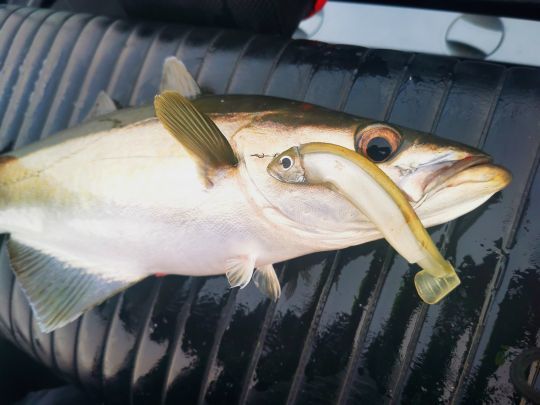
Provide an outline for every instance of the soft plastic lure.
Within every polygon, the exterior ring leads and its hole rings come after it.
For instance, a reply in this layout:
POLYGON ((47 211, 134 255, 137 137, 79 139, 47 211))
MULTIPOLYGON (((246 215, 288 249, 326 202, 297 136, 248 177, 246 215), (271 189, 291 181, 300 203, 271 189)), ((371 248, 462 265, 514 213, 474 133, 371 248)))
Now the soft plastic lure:
POLYGON ((321 184, 330 187, 344 196, 366 216, 371 220, 392 246, 400 254, 410 263, 416 263, 423 269, 415 275, 415 284, 419 295, 427 304, 435 304, 460 284, 460 280, 451 264, 443 258, 405 196, 402 192, 383 171, 368 159, 357 153, 344 147, 332 144, 315 142, 293 147, 278 155, 268 166, 268 171, 274 178, 287 183, 312 184, 321 184))

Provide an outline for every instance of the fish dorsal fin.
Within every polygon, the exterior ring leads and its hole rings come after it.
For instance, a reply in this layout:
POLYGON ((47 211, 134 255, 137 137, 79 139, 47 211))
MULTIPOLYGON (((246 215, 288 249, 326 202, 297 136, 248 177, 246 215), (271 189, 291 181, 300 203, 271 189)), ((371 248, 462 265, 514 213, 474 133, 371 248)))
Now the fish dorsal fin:
POLYGON ((42 251, 11 238, 8 242, 8 251, 12 267, 16 275, 17 280, 29 301, 32 308, 37 322, 42 332, 48 333, 65 325, 76 319, 84 312, 96 306, 123 289, 145 277, 127 272, 119 272, 115 269, 106 270, 97 266, 92 267, 79 265, 73 265, 59 259, 53 255, 42 251))
POLYGON ((177 92, 167 91, 155 97, 154 105, 157 117, 169 132, 191 153, 207 168, 217 168, 225 166, 235 166, 238 161, 231 146, 226 138, 211 119, 196 109, 194 105, 188 100, 177 92))
POLYGON ((160 93, 167 91, 175 91, 177 92, 186 98, 191 99, 195 98, 200 95, 201 91, 198 85, 183 63, 176 57, 172 56, 165 59, 163 67, 162 76, 160 86, 160 93))
POLYGON ((95 103, 93 107, 86 117, 84 121, 88 121, 94 118, 111 113, 118 110, 118 104, 103 90, 98 93, 98 95, 96 98, 95 103))

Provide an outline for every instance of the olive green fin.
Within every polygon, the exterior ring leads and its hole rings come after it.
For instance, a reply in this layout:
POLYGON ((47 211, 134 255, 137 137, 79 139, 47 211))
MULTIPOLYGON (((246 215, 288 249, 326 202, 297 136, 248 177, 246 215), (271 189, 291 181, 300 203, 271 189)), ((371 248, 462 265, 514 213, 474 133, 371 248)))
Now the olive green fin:
POLYGON ((204 114, 198 111, 192 103, 177 92, 167 91, 155 97, 154 105, 157 117, 168 131, 191 153, 202 163, 203 169, 212 168, 217 168, 225 166, 235 166, 238 162, 231 146, 228 141, 211 119, 204 114))
POLYGON ((254 269, 255 260, 253 257, 245 256, 233 258, 226 261, 226 276, 230 284, 231 288, 237 287, 244 288, 250 281, 252 277, 254 269))
POLYGON ((114 269, 107 271, 102 268, 77 265, 73 265, 57 258, 53 255, 42 251, 13 239, 9 239, 7 246, 11 264, 17 280, 29 301, 40 329, 45 333, 51 332, 75 320, 84 312, 96 306, 115 294, 143 278, 134 274, 125 274, 114 269))
POLYGON ((118 110, 118 106, 116 102, 104 91, 100 91, 97 96, 93 107, 86 117, 84 121, 87 121, 97 117, 111 113, 118 110))
POLYGON ((281 294, 281 289, 278 277, 272 264, 267 265, 263 266, 257 268, 253 276, 253 281, 260 291, 271 299, 277 301, 281 294))
POLYGON ((165 59, 162 72, 162 76, 160 86, 160 93, 167 91, 173 91, 177 92, 186 98, 191 99, 195 98, 201 94, 201 91, 198 85, 185 66, 180 60, 173 56, 172 56, 165 59))

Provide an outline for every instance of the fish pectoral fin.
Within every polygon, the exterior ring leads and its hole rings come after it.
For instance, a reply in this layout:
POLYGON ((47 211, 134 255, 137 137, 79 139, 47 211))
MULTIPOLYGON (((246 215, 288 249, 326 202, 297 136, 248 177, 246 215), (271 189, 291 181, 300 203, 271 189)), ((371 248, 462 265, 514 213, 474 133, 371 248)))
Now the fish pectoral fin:
POLYGON ((272 264, 268 264, 257 268, 253 276, 253 280, 255 284, 260 291, 271 299, 277 301, 281 294, 281 290, 280 283, 274 268, 272 264))
POLYGON ((84 121, 87 121, 99 116, 105 115, 114 112, 118 110, 118 107, 116 103, 106 92, 102 90, 98 94, 96 98, 95 103, 93 107, 86 117, 84 121))
POLYGON ((160 93, 167 91, 173 91, 177 92, 186 98, 191 99, 195 98, 201 94, 201 90, 195 80, 184 65, 178 58, 172 56, 165 59, 163 66, 162 75, 160 86, 160 93))
POLYGON ((255 259, 249 256, 241 256, 226 260, 226 276, 231 287, 232 288, 237 287, 244 288, 250 281, 252 277, 254 271, 255 259))
POLYGON ((238 161, 231 146, 226 138, 211 119, 201 112, 186 98, 176 92, 168 91, 156 96, 154 102, 156 116, 168 131, 193 155, 198 159, 204 170, 208 168, 217 168, 225 166, 236 166, 238 161))
POLYGON ((75 320, 84 312, 96 306, 115 294, 146 277, 135 274, 128 274, 112 269, 107 270, 97 266, 93 267, 68 263, 50 254, 11 238, 7 244, 9 256, 14 273, 33 310, 37 322, 42 332, 49 333, 75 320))

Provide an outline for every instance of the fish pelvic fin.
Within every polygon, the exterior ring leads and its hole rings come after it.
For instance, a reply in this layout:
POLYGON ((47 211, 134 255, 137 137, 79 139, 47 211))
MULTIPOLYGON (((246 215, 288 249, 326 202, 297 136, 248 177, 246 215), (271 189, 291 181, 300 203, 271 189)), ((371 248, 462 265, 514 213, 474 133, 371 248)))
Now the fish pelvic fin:
POLYGON ((280 283, 274 268, 272 264, 268 264, 257 268, 253 276, 253 280, 258 289, 264 294, 268 297, 274 301, 278 300, 281 294, 281 288, 280 283))
POLYGON ((128 274, 111 269, 107 271, 97 266, 88 266, 70 264, 50 254, 12 238, 7 243, 10 262, 17 279, 32 308, 38 325, 43 333, 49 333, 75 320, 85 312, 145 277, 137 274, 128 274))
POLYGON ((241 289, 247 286, 251 279, 254 271, 255 259, 249 256, 241 256, 226 260, 226 276, 230 284, 231 288, 240 287, 241 289))
POLYGON ((235 166, 239 163, 231 146, 226 138, 212 120, 202 112, 198 111, 190 101, 177 92, 167 91, 156 96, 154 102, 156 116, 164 126, 190 153, 196 157, 203 169, 235 166))
POLYGON ((178 58, 172 56, 165 59, 163 66, 162 75, 160 86, 160 93, 167 91, 173 91, 177 92, 186 98, 191 99, 195 98, 201 94, 201 90, 195 80, 184 65, 178 58))

